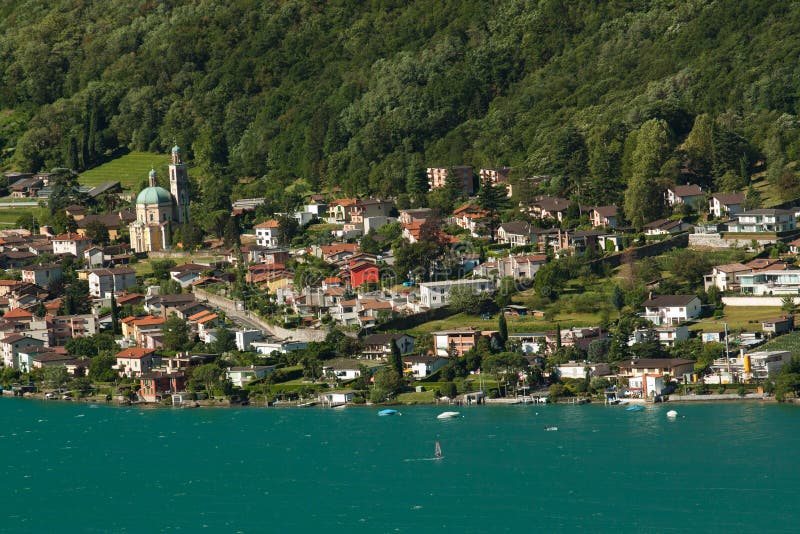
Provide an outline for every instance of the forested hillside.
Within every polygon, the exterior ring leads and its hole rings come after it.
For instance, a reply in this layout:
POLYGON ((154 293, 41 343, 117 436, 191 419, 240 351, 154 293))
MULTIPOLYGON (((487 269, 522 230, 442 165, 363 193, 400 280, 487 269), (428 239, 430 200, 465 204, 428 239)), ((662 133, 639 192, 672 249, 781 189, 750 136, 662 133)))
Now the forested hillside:
POLYGON ((165 150, 175 141, 188 150, 206 193, 224 197, 240 177, 257 177, 240 194, 260 194, 266 188, 304 178, 312 187, 337 185, 352 193, 398 194, 417 187, 419 170, 427 165, 513 166, 515 178, 536 174, 553 175, 548 192, 576 196, 585 202, 621 202, 629 180, 692 180, 716 189, 744 188, 762 163, 787 196, 798 193, 794 165, 800 145, 800 125, 797 120, 800 91, 800 3, 765 1, 561 1, 547 0, 267 1, 148 1, 5 1, 0 9, 0 139, 3 167, 30 170, 60 166, 87 169, 116 149, 165 150))

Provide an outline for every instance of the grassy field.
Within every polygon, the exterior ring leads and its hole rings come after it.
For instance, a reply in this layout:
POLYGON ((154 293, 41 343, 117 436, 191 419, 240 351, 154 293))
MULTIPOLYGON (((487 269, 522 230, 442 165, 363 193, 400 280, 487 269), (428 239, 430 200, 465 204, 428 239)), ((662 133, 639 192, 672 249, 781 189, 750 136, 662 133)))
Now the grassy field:
MULTIPOLYGON (((600 313, 569 313, 565 312, 556 314, 551 322, 542 318, 535 318, 530 316, 522 317, 507 317, 507 324, 510 333, 537 332, 555 330, 557 324, 563 328, 567 328, 575 326, 596 326, 600 321, 600 313)), ((459 328, 472 327, 478 330, 498 330, 498 315, 493 315, 489 320, 484 320, 479 317, 471 316, 461 313, 442 320, 430 321, 408 331, 410 335, 428 334, 435 331, 459 328)))
POLYGON ((83 185, 98 185, 108 181, 119 181, 124 189, 137 189, 143 180, 147 180, 149 171, 154 167, 162 178, 167 176, 167 166, 169 162, 169 155, 144 152, 131 152, 92 169, 85 171, 79 175, 79 182, 83 185))
POLYGON ((41 217, 42 208, 26 207, 0 207, 0 227, 11 227, 16 226, 16 222, 19 217, 26 214, 33 214, 38 217, 41 217))
POLYGON ((778 317, 783 313, 780 307, 742 307, 726 306, 724 309, 724 316, 721 318, 706 318, 701 320, 690 326, 691 331, 703 330, 708 331, 720 331, 724 329, 725 322, 727 323, 729 331, 734 331, 738 330, 747 331, 761 331, 761 321, 765 319, 778 317))

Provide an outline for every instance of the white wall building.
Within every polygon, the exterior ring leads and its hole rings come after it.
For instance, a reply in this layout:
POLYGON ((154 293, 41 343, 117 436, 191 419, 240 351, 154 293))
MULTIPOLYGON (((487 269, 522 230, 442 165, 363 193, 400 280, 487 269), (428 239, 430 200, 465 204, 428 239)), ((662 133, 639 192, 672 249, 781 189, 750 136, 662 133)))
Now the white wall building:
POLYGON ((701 301, 697 296, 691 295, 661 295, 654 296, 644 302, 645 312, 643 317, 651 321, 656 325, 676 325, 699 316, 701 311, 701 301))
POLYGON ((423 307, 434 308, 443 306, 448 303, 449 295, 452 288, 457 287, 466 287, 477 293, 486 293, 494 290, 494 285, 490 280, 484 279, 467 279, 463 280, 459 280, 423 283, 419 285, 420 291, 420 302, 423 307))
POLYGON ((251 343, 263 340, 263 333, 259 330, 235 330, 235 340, 238 351, 247 351, 251 349, 251 343))

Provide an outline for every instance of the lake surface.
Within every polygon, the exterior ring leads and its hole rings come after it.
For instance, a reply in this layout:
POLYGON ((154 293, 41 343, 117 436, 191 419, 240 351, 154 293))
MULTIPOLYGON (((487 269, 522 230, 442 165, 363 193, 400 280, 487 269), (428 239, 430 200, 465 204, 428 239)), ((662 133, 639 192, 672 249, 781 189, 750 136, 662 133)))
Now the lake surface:
POLYGON ((0 531, 19 532, 570 532, 793 532, 800 520, 800 411, 797 407, 746 403, 652 406, 641 412, 602 406, 484 406, 459 408, 463 417, 443 422, 435 418, 445 408, 425 407, 401 408, 401 416, 379 417, 375 408, 319 409, 142 409, 0 398, 0 463, 3 482, 0 531), (441 461, 431 460, 437 439, 445 455, 441 461), (665 418, 669 408, 680 412, 675 422, 665 418), (559 427, 557 432, 543 430, 547 425, 559 427))

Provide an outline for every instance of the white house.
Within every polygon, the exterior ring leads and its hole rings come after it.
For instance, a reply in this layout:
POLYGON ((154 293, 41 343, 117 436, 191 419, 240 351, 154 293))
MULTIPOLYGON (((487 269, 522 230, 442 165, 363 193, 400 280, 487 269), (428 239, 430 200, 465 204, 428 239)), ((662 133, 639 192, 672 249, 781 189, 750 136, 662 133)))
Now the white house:
POLYGON ((352 391, 340 391, 336 392, 324 393, 318 396, 318 401, 324 405, 330 407, 341 406, 346 404, 353 400, 356 394, 352 391))
POLYGON ((704 194, 702 190, 699 186, 690 184, 691 185, 683 185, 673 186, 667 189, 666 196, 668 205, 673 206, 680 204, 686 204, 691 206, 692 208, 697 209, 704 204, 704 194))
POLYGON ((40 347, 45 345, 44 341, 20 333, 16 333, 7 336, 0 340, 0 347, 2 350, 3 362, 6 367, 10 368, 14 368, 18 367, 18 355, 19 351, 35 346, 40 347))
POLYGON ((279 234, 280 236, 279 223, 277 220, 271 219, 258 224, 254 226, 256 232, 257 242, 258 245, 270 247, 275 247, 279 245, 279 234))
POLYGON ((251 350, 259 354, 270 355, 274 352, 285 354, 293 351, 305 349, 309 343, 302 341, 295 341, 287 340, 269 339, 271 340, 253 341, 250 344, 251 350))
POLYGON ((699 316, 701 311, 701 301, 696 295, 659 295, 650 298, 644 302, 645 311, 643 317, 651 321, 656 325, 676 325, 699 316))
POLYGON ((733 263, 714 266, 711 274, 704 276, 704 287, 707 292, 710 287, 716 287, 721 291, 733 291, 738 289, 740 283, 739 276, 752 272, 751 268, 740 263, 733 263))
POLYGON ((543 332, 537 333, 523 333, 509 334, 509 342, 519 345, 523 353, 528 354, 537 354, 543 349, 547 347, 547 334, 543 332))
POLYGON ((252 343, 263 339, 263 333, 259 330, 251 330, 246 329, 234 331, 237 349, 240 351, 246 351, 250 350, 252 343))
POLYGON ((509 276, 515 279, 520 279, 524 278, 533 279, 540 268, 547 263, 548 259, 546 255, 522 255, 518 256, 511 256, 498 260, 497 264, 498 268, 498 274, 501 278, 509 276))
POLYGON ((84 237, 76 233, 67 232, 67 233, 59 235, 53 238, 52 244, 53 246, 53 252, 55 255, 66 254, 71 254, 76 257, 83 257, 84 251, 92 246, 92 241, 89 237, 84 237))
POLYGON ((605 363, 575 362, 570 360, 570 362, 558 365, 557 370, 560 378, 582 379, 586 378, 587 370, 590 378, 593 377, 607 376, 611 374, 610 368, 609 364, 605 363))
POLYGON ((420 284, 420 302, 423 307, 434 308, 440 307, 447 304, 451 289, 455 287, 465 287, 477 293, 487 293, 494 289, 493 284, 490 280, 484 279, 467 279, 460 280, 433 282, 424 283, 420 284))
POLYGON ((341 380, 351 380, 361 376, 361 371, 364 366, 372 372, 382 369, 386 365, 367 360, 339 359, 334 359, 325 363, 322 370, 324 375, 341 380))
POLYGON ((711 196, 709 200, 709 213, 715 218, 720 219, 726 217, 732 217, 743 211, 746 198, 745 193, 719 193, 711 196))
POLYGON ((416 379, 424 378, 430 375, 446 365, 450 359, 437 356, 411 355, 403 357, 404 373, 413 375, 416 379))
POLYGON ((668 346, 673 346, 675 342, 685 340, 689 338, 689 331, 687 325, 666 325, 664 326, 658 326, 652 329, 640 328, 632 332, 628 342, 629 346, 639 343, 646 342, 651 334, 655 336, 661 345, 668 346))
POLYGON ((246 384, 254 380, 260 379, 270 374, 275 370, 277 366, 260 366, 250 365, 252 366, 232 367, 226 370, 226 376, 229 381, 230 380, 233 385, 241 388, 246 384))
POLYGON ((660 219, 655 221, 645 224, 643 228, 646 235, 664 235, 680 233, 692 227, 688 224, 681 220, 660 219))
POLYGON ((794 210, 781 209, 753 209, 755 210, 744 211, 735 215, 735 221, 728 223, 728 232, 737 233, 782 232, 797 229, 796 223, 795 214, 794 210))
POLYGON ((90 271, 88 279, 89 285, 89 294, 95 297, 103 298, 110 294, 136 286, 137 283, 134 269, 126 267, 117 267, 108 269, 97 269, 90 271))
POLYGON ((501 224, 497 231, 497 242, 505 244, 509 244, 512 246, 522 246, 530 244, 531 240, 531 225, 523 221, 515 221, 501 224))
POLYGON ((739 287, 742 293, 757 295, 797 295, 800 290, 800 269, 785 265, 776 264, 763 269, 754 270, 749 272, 738 275, 739 287))

